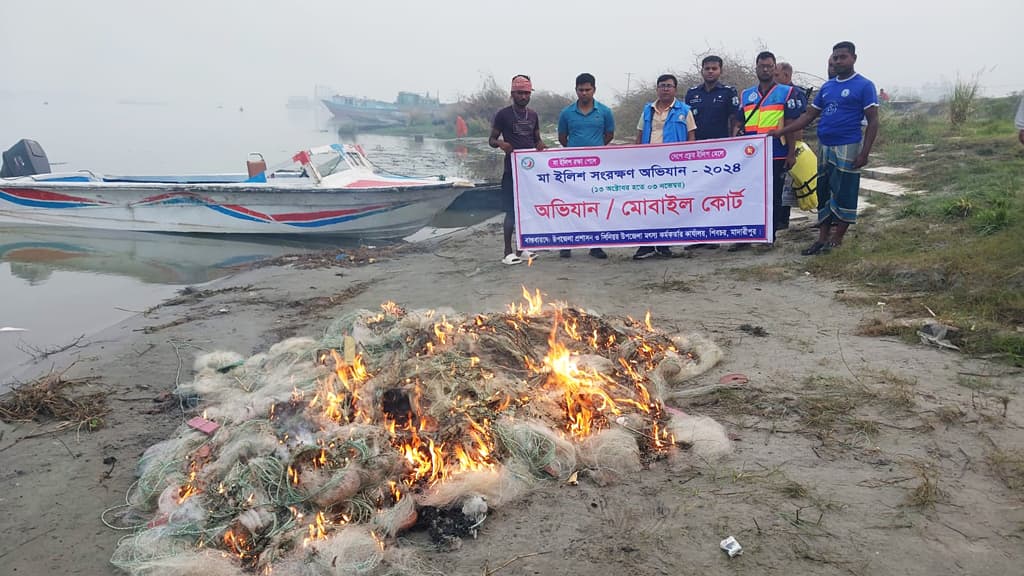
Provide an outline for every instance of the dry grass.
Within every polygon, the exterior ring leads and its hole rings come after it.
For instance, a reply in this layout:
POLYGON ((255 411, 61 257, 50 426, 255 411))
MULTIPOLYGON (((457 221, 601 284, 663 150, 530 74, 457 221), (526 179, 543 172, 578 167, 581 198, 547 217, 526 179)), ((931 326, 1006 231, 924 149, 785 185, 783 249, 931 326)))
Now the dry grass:
POLYGON ((794 267, 786 265, 765 265, 745 268, 732 269, 733 276, 740 280, 766 282, 781 282, 795 278, 799 272, 794 267))
POLYGON ((88 423, 91 429, 102 425, 102 418, 107 412, 106 393, 96 392, 74 396, 69 394, 73 387, 96 381, 96 377, 73 379, 64 379, 67 368, 59 372, 52 372, 26 384, 14 388, 0 398, 0 419, 9 422, 41 421, 49 419, 66 422, 88 423))
POLYGON ((1012 490, 1024 490, 1024 450, 1016 449, 1007 450, 997 449, 991 452, 987 455, 986 460, 993 472, 1006 486, 1012 490))
POLYGON ((652 282, 641 285, 641 288, 647 290, 651 290, 677 292, 692 292, 693 290, 692 286, 686 280, 664 280, 666 281, 652 282))
POLYGON ((939 420, 948 425, 956 424, 962 421, 966 415, 959 405, 950 405, 940 406, 936 411, 939 420))
POLYGON ((764 420, 772 420, 772 428, 785 421, 791 422, 786 427, 796 426, 795 431, 816 437, 824 443, 850 447, 861 444, 864 438, 875 436, 880 432, 879 413, 901 416, 908 415, 915 404, 915 381, 886 371, 862 375, 860 382, 829 375, 817 375, 804 378, 797 390, 779 393, 750 388, 720 390, 689 403, 691 407, 697 408, 706 413, 727 416, 746 415, 762 421, 743 425, 767 430, 764 420))
POLYGON ((857 335, 872 337, 882 337, 893 336, 910 339, 912 337, 916 338, 916 329, 899 322, 894 322, 878 318, 870 318, 861 324, 856 331, 857 335))
POLYGON ((937 503, 945 501, 947 497, 945 491, 940 488, 938 484, 938 473, 931 466, 920 464, 917 468, 920 483, 908 496, 908 505, 921 508, 932 507, 937 503))

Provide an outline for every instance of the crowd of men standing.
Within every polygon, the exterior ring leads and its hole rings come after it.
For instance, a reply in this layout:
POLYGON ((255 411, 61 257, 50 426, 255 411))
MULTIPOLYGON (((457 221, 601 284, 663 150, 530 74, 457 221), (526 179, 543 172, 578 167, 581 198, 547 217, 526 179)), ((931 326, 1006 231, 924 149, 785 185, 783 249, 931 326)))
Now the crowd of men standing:
MULTIPOLYGON (((841 244, 847 228, 855 222, 860 168, 865 165, 878 129, 878 98, 873 83, 855 72, 856 52, 852 42, 836 43, 829 59, 829 77, 809 104, 807 91, 792 84, 792 65, 777 60, 770 51, 759 52, 754 64, 758 83, 741 91, 720 82, 724 64, 719 56, 708 56, 701 61, 702 83, 687 90, 681 100, 676 76, 664 73, 657 79, 655 100, 646 103, 636 125, 635 144, 656 144, 704 140, 755 134, 770 135, 773 141, 773 228, 776 232, 789 227, 790 208, 796 201, 786 196, 788 170, 795 164, 796 146, 803 128, 819 117, 818 135, 821 146, 818 183, 818 217, 819 239, 801 253, 811 255, 826 252, 841 244)), ((502 189, 504 219, 504 264, 516 264, 535 256, 531 251, 514 251, 512 241, 515 224, 511 153, 515 149, 544 149, 538 114, 528 107, 533 88, 529 76, 519 74, 512 79, 511 90, 512 105, 496 113, 488 143, 506 152, 502 189)), ((558 140, 562 147, 608 146, 615 137, 615 120, 611 109, 595 99, 596 78, 585 72, 575 78, 576 101, 561 111, 558 120, 558 140)), ((673 257, 668 246, 641 246, 632 258, 673 257)), ((592 248, 589 255, 602 260, 608 256, 601 248, 592 248)), ((730 244, 730 251, 746 249, 748 244, 730 244)), ((560 257, 571 258, 571 250, 560 250, 560 257)))

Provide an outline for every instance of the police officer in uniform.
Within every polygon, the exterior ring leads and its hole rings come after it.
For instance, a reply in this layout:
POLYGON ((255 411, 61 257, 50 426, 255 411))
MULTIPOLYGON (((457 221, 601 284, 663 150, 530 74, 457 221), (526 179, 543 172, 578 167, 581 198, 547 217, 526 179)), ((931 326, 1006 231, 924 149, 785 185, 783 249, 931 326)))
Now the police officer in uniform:
POLYGON ((696 139, 701 140, 730 137, 737 134, 737 112, 740 104, 738 92, 735 88, 718 82, 723 70, 723 59, 710 54, 701 61, 701 73, 705 83, 688 89, 684 100, 693 112, 697 126, 696 139))
MULTIPOLYGON (((690 107, 697 126, 696 133, 696 140, 705 140, 735 136, 738 130, 737 112, 740 104, 738 92, 735 88, 718 82, 723 70, 723 60, 720 56, 710 55, 702 59, 701 70, 704 83, 690 88, 685 95, 685 103, 690 107)), ((718 244, 695 244, 687 247, 687 250, 699 248, 716 249, 718 244)))

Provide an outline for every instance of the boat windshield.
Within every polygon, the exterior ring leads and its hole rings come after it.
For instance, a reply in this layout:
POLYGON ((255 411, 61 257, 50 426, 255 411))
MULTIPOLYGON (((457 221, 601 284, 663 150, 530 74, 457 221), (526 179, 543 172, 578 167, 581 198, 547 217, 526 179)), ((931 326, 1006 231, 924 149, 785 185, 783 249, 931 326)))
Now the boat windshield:
POLYGON ((340 172, 341 172, 349 168, 342 155, 335 153, 333 154, 325 154, 323 158, 316 163, 317 169, 321 176, 326 176, 340 172))

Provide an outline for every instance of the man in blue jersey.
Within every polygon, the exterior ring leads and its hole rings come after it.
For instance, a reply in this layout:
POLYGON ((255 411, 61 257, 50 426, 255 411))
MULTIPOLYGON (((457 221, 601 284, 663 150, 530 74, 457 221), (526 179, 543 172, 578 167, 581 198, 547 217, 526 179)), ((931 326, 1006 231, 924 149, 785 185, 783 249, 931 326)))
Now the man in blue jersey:
POLYGON ((855 71, 856 54, 854 43, 845 41, 834 45, 831 60, 836 76, 828 80, 821 88, 810 107, 798 120, 772 133, 779 136, 801 130, 820 115, 817 131, 820 144, 819 163, 819 177, 817 182, 819 237, 812 245, 801 252, 806 256, 827 252, 840 245, 849 226, 855 222, 860 179, 860 169, 868 163, 869 155, 879 129, 877 91, 872 82, 855 71), (862 132, 862 119, 867 119, 867 128, 862 132))
MULTIPOLYGON (((582 73, 576 77, 575 88, 578 100, 561 111, 558 122, 558 139, 563 147, 605 146, 614 138, 615 125, 612 111, 606 106, 595 100, 596 82, 594 76, 588 73, 582 73)), ((600 259, 607 259, 607 254, 600 248, 591 248, 590 256, 600 259)), ((571 249, 562 249, 559 255, 564 258, 571 257, 571 249)))

